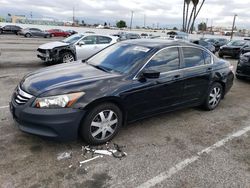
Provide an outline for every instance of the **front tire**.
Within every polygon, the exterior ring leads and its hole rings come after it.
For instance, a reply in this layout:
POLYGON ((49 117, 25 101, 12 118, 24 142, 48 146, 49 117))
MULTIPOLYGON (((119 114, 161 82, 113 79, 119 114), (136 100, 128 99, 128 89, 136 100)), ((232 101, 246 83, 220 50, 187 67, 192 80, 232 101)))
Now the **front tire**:
POLYGON ((236 74, 236 78, 240 80, 244 79, 244 77, 236 74))
POLYGON ((84 119, 81 125, 80 132, 80 134, 84 141, 85 141, 89 144, 93 144, 94 145, 99 144, 103 144, 112 139, 117 133, 122 125, 123 118, 121 110, 115 104, 111 103, 104 103, 97 106, 90 110, 84 119))
POLYGON ((223 94, 223 88, 221 84, 217 82, 215 83, 213 83, 208 92, 204 103, 203 106, 205 109, 206 110, 211 111, 209 110, 214 110, 219 104, 222 98, 223 94))
POLYGON ((219 53, 219 57, 222 58, 223 58, 223 54, 219 53))
POLYGON ((75 60, 73 54, 70 52, 65 52, 62 54, 61 61, 63 63, 69 63, 74 61, 75 60))

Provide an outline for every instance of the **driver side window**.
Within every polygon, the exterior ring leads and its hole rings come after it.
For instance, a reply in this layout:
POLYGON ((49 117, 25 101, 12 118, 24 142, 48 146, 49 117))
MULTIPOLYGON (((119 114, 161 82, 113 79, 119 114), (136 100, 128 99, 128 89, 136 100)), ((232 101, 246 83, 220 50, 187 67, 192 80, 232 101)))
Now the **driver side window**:
POLYGON ((97 44, 97 37, 95 36, 88 36, 82 39, 82 40, 85 44, 89 45, 93 44, 97 44))
POLYGON ((164 49, 156 54, 148 63, 145 67, 145 69, 148 69, 157 71, 162 72, 166 72, 179 69, 180 65, 179 55, 179 51, 177 47, 172 47, 174 48, 170 48, 164 49))

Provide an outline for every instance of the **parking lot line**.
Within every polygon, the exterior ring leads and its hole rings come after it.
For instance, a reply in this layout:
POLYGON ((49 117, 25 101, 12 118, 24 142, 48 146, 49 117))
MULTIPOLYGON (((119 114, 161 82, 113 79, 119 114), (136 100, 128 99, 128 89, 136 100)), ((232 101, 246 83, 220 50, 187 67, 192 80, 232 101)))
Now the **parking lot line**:
POLYGON ((8 105, 6 106, 0 106, 0 109, 4 109, 10 107, 8 105))
POLYGON ((203 150, 199 152, 195 155, 182 161, 171 168, 167 171, 163 172, 149 180, 143 183, 136 188, 149 188, 154 186, 169 178, 197 160, 202 157, 203 154, 207 154, 220 147, 224 145, 228 142, 236 138, 241 136, 249 131, 250 131, 250 126, 248 126, 236 132, 229 135, 225 138, 217 142, 213 145, 209 147, 208 147, 203 150))

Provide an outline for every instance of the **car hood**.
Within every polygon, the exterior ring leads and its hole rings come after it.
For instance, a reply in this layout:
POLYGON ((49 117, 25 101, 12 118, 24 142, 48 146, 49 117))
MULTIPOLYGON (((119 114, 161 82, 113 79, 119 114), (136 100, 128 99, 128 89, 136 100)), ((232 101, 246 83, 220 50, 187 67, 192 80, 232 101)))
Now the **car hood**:
POLYGON ((222 48, 227 49, 239 49, 243 46, 233 46, 229 45, 231 46, 227 45, 223 45, 225 46, 222 46, 222 48))
POLYGON ((81 89, 87 85, 92 84, 97 81, 102 81, 100 80, 121 76, 117 74, 105 72, 85 63, 77 62, 72 62, 74 63, 63 64, 50 67, 39 70, 29 74, 24 77, 20 84, 22 89, 32 95, 36 96, 43 95, 41 96, 55 95, 72 92, 82 91, 81 89))
POLYGON ((39 46, 40 49, 52 49, 58 47, 68 46, 70 44, 58 41, 54 41, 56 42, 50 42, 39 46))

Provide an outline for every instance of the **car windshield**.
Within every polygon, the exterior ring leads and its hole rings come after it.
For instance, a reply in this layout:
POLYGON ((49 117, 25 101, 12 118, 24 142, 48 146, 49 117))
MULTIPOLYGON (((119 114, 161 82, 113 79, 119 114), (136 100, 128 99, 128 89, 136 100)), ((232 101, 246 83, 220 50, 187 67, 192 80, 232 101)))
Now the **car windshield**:
POLYGON ((147 47, 140 46, 132 44, 121 43, 117 43, 105 49, 94 56, 87 61, 87 63, 97 68, 108 71, 112 72, 112 71, 121 73, 122 74, 128 73, 137 63, 141 61, 148 56, 149 52, 151 49, 147 47))
POLYGON ((228 43, 228 45, 233 46, 241 46, 245 45, 246 41, 242 41, 238 40, 240 41, 232 41, 228 43))
POLYGON ((214 39, 205 39, 204 41, 213 43, 217 41, 214 39))
POLYGON ((73 35, 63 40, 62 41, 62 42, 72 44, 76 42, 81 39, 84 35, 80 34, 77 34, 73 35))

